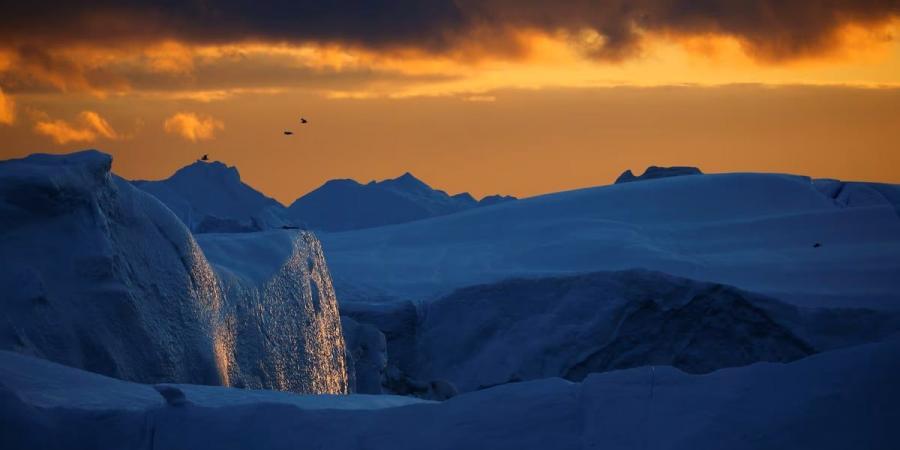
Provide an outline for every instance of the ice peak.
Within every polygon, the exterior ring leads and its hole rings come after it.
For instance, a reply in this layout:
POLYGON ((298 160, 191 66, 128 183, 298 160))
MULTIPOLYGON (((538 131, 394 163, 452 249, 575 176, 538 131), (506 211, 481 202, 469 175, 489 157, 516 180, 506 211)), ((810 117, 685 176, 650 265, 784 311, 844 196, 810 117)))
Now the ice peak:
POLYGON ((172 178, 189 177, 193 177, 216 178, 225 181, 231 181, 240 182, 240 174, 235 166, 229 166, 219 161, 203 161, 199 160, 180 169, 173 174, 172 178))
POLYGON ((424 189, 431 190, 430 186, 414 176, 413 174, 407 171, 399 177, 392 179, 388 179, 376 184, 379 184, 386 187, 393 187, 405 190, 420 190, 424 189))

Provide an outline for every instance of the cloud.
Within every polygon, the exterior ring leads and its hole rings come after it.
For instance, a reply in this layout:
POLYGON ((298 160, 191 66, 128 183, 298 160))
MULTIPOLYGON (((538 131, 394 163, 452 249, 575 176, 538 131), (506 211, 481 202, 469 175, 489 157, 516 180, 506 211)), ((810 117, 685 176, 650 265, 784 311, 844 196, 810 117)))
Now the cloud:
POLYGON ((102 137, 109 139, 118 139, 118 135, 112 128, 106 120, 101 117, 98 113, 91 111, 83 111, 80 115, 81 121, 86 124, 87 128, 92 130, 102 137))
POLYGON ((469 96, 463 97, 463 100, 469 102, 477 102, 489 103, 497 101, 495 95, 471 95, 469 96))
POLYGON ((49 136, 58 144, 65 144, 71 142, 87 142, 102 138, 113 140, 122 138, 104 118, 94 111, 82 111, 78 116, 77 123, 73 124, 61 119, 51 119, 43 114, 39 115, 44 117, 38 120, 34 128, 37 133, 49 136))
MULTIPOLYGON (((728 56, 720 67, 780 68, 786 63, 815 58, 834 64, 853 64, 875 48, 881 58, 900 47, 894 36, 900 29, 900 0, 569 0, 563 5, 547 0, 275 0, 262 5, 249 0, 196 1, 188 2, 139 0, 82 2, 37 0, 7 4, 0 18, 0 84, 17 96, 51 91, 88 92, 101 96, 141 92, 206 101, 221 100, 233 92, 282 89, 359 97, 372 90, 396 92, 433 85, 447 85, 508 63, 536 66, 535 61, 564 55, 569 64, 583 63, 610 68, 650 63, 660 58, 660 48, 680 47, 674 61, 693 63, 680 56, 713 55, 717 43, 727 42, 728 56)), ((467 86, 457 91, 482 91, 497 87, 519 87, 535 85, 530 79, 482 86, 467 86)), ((685 77, 674 82, 697 82, 696 77, 685 77)), ((573 67, 565 79, 580 73, 573 67)), ((849 80, 873 81, 848 75, 849 80)))
POLYGON ((0 124, 11 125, 15 122, 16 112, 15 103, 12 98, 4 93, 2 89, 0 89, 0 124))
POLYGON ((184 138, 193 142, 200 140, 207 140, 214 139, 216 130, 224 130, 224 123, 210 116, 202 116, 189 112, 180 112, 166 119, 163 126, 164 130, 170 134, 177 134, 184 138))
POLYGON ((0 65, 0 85, 15 86, 15 93, 88 92, 99 95, 133 93, 153 93, 202 101, 220 100, 234 94, 291 88, 303 90, 344 89, 380 82, 407 81, 429 81, 449 78, 443 73, 405 73, 402 67, 380 67, 379 55, 361 51, 350 53, 337 47, 313 45, 288 46, 279 44, 236 44, 187 46, 182 44, 164 43, 159 45, 149 44, 144 48, 110 48, 88 47, 44 48, 23 46, 4 52, 0 43, 0 60, 9 61, 5 66, 0 65))
MULTIPOLYGON (((43 48, 57 44, 121 44, 163 40, 205 44, 254 41, 301 43, 334 43, 371 49, 412 48, 435 53, 450 52, 477 39, 491 53, 518 53, 513 31, 530 30, 548 34, 565 33, 578 37, 586 30, 595 35, 586 49, 596 58, 619 60, 638 54, 642 37, 648 33, 683 35, 721 34, 742 40, 750 53, 776 61, 823 51, 835 45, 836 34, 846 24, 874 25, 897 17, 900 6, 898 0, 854 0, 832 1, 789 0, 573 0, 565 2, 530 0, 341 0, 326 2, 319 0, 274 0, 263 4, 250 0, 226 0, 214 2, 162 2, 150 0, 82 2, 38 0, 7 5, 0 21, 0 42, 16 45, 27 43, 43 48)), ((170 58, 172 52, 164 52, 164 57, 153 62, 162 71, 178 71, 189 63, 180 57, 170 58)))
POLYGON ((79 128, 70 124, 63 120, 53 120, 51 121, 42 121, 37 123, 34 128, 36 132, 49 136, 58 144, 65 144, 71 142, 83 142, 95 140, 96 135, 92 130, 84 128, 79 128))

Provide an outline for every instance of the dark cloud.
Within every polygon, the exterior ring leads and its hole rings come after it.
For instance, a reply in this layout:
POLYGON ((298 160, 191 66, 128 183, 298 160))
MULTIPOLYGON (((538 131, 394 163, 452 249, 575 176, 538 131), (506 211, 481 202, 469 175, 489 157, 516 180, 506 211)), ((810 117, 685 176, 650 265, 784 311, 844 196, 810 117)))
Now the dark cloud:
POLYGON ((474 23, 485 23, 493 27, 534 28, 546 31, 565 31, 594 30, 605 38, 605 45, 595 50, 595 56, 607 59, 620 59, 630 56, 640 46, 640 33, 645 31, 684 36, 703 34, 718 34, 736 37, 746 44, 749 51, 764 59, 785 59, 817 53, 836 45, 835 32, 849 23, 867 25, 881 22, 900 16, 900 1, 894 0, 632 0, 549 2, 530 0, 491 0, 484 2, 472 0, 465 10, 478 19, 474 23))
POLYGON ((372 48, 412 47, 434 52, 450 51, 474 36, 487 41, 487 48, 510 48, 490 41, 503 39, 511 29, 534 29, 549 32, 578 32, 590 28, 603 37, 605 45, 592 50, 598 58, 622 59, 640 47, 640 30, 683 35, 702 33, 727 34, 741 39, 750 51, 763 59, 783 59, 820 52, 835 45, 835 31, 847 23, 872 24, 900 15, 900 0, 611 0, 607 1, 465 0, 279 0, 266 2, 243 0, 217 1, 162 1, 140 0, 79 2, 37 1, 4 2, 0 16, 0 41, 8 45, 53 45, 60 42, 110 43, 166 38, 205 43, 233 42, 246 40, 338 42, 372 48))
POLYGON ((220 90, 224 91, 246 88, 309 88, 313 90, 343 90, 364 88, 369 85, 437 82, 455 80, 460 77, 448 74, 408 74, 394 70, 363 67, 334 68, 305 66, 283 55, 262 52, 236 56, 213 58, 196 58, 188 56, 191 62, 184 72, 178 71, 173 72, 156 70, 140 55, 133 58, 107 58, 114 61, 85 65, 82 60, 90 60, 92 56, 75 53, 52 54, 31 45, 15 51, 14 63, 5 70, 0 70, 0 85, 10 93, 27 94, 66 91, 74 92, 85 91, 108 92, 144 91, 155 92, 187 92, 220 90))
POLYGON ((249 1, 245 0, 219 1, 191 0, 187 1, 151 0, 73 2, 61 1, 22 1, 4 5, 0 26, 0 36, 9 43, 20 40, 108 42, 112 38, 142 40, 149 38, 171 37, 195 42, 214 43, 253 39, 295 41, 336 41, 375 46, 413 43, 417 46, 440 48, 449 45, 442 33, 465 28, 462 11, 450 0, 384 0, 374 1, 352 0, 249 1))

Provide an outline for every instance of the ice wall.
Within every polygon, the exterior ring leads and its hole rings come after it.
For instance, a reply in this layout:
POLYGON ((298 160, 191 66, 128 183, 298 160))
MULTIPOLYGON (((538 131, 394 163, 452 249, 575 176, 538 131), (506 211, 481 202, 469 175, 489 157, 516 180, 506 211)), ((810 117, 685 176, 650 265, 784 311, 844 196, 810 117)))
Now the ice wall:
POLYGON ((293 233, 294 244, 273 277, 259 286, 222 281, 186 227, 159 201, 109 172, 112 158, 99 152, 89 151, 66 155, 33 155, 23 159, 0 162, 0 262, 0 347, 123 379, 149 383, 168 382, 260 386, 297 391, 338 393, 346 391, 346 374, 329 359, 343 360, 343 343, 331 283, 318 242, 312 235, 293 233), (260 320, 271 310, 281 314, 273 320, 260 320))
POLYGON ((211 234, 199 236, 199 242, 221 279, 227 311, 224 319, 229 337, 240 337, 230 348, 227 373, 233 385, 311 393, 345 393, 347 389, 344 343, 336 299, 320 243, 311 232, 292 230, 274 230, 266 232, 246 234, 211 234))

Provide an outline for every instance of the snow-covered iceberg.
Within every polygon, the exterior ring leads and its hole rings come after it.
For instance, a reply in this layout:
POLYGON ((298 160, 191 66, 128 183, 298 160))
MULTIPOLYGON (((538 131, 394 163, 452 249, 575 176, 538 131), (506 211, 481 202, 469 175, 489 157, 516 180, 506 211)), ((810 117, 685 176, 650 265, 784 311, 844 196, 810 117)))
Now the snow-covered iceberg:
POLYGON ((292 228, 298 227, 331 231, 366 228, 396 223, 402 223, 515 200, 515 197, 494 195, 478 201, 465 192, 451 196, 445 192, 431 187, 409 173, 396 178, 362 184, 350 179, 329 180, 317 189, 298 198, 287 208, 243 182, 237 169, 217 161, 197 161, 178 170, 168 179, 151 181, 141 180, 132 181, 136 186, 156 197, 170 208, 194 233, 250 232, 283 227, 292 228))
POLYGON ((217 161, 197 161, 180 169, 167 179, 150 181, 136 180, 131 183, 153 195, 167 206, 195 233, 217 232, 247 232, 279 227, 290 224, 284 214, 284 207, 275 200, 264 195, 243 182, 237 169, 217 161))
POLYGON ((5 267, 0 273, 0 347, 119 378, 149 383, 174 382, 262 387, 307 392, 345 393, 344 347, 332 284, 317 239, 306 232, 282 229, 254 240, 211 238, 207 242, 216 269, 181 221, 155 198, 109 172, 112 158, 95 150, 66 155, 33 155, 23 159, 0 162, 0 257, 5 267), (226 262, 264 252, 274 246, 280 247, 264 268, 230 265, 226 262))
POLYGON ((341 301, 419 300, 439 298, 460 287, 518 277, 553 276, 594 271, 646 268, 694 279, 718 282, 769 295, 798 305, 891 308, 900 308, 900 218, 897 213, 897 186, 854 184, 836 199, 810 178, 790 175, 739 173, 664 178, 551 194, 410 223, 350 232, 320 234, 341 301))

